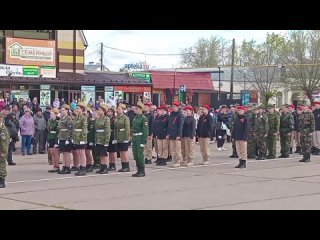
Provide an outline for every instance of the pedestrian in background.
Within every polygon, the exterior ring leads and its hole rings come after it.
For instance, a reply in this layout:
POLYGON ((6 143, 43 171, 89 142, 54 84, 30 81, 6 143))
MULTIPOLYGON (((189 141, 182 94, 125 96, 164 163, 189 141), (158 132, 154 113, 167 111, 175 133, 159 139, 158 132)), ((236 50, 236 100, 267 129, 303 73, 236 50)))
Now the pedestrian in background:
POLYGON ((35 133, 35 129, 34 120, 32 116, 31 117, 32 112, 27 106, 24 115, 20 118, 19 122, 19 126, 21 131, 22 140, 21 138, 21 148, 22 156, 25 156, 27 151, 27 155, 33 155, 31 151, 31 141, 32 135, 33 137, 35 133))
POLYGON ((34 140, 33 149, 33 154, 37 154, 37 147, 40 154, 45 154, 45 144, 44 139, 45 131, 47 127, 45 118, 43 116, 41 107, 35 110, 35 115, 33 116, 35 128, 34 140))

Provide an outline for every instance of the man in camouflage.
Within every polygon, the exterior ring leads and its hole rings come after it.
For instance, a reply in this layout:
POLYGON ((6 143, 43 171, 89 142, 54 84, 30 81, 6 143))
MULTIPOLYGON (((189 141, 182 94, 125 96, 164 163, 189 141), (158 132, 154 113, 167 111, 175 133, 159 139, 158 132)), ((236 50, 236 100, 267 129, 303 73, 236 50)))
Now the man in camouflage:
POLYGON ((258 158, 257 156, 256 160, 263 160, 266 158, 267 148, 266 142, 269 130, 269 123, 267 115, 264 112, 265 105, 262 105, 258 107, 258 113, 255 119, 254 132, 257 142, 258 158))
POLYGON ((268 115, 269 128, 267 140, 268 157, 266 158, 271 159, 275 159, 276 157, 276 147, 277 137, 279 129, 279 116, 274 110, 274 106, 271 104, 269 104, 268 107, 268 112, 267 117, 268 115))
POLYGON ((315 119, 313 114, 311 110, 308 107, 306 103, 302 104, 303 108, 303 110, 302 114, 298 115, 299 117, 299 124, 298 128, 300 135, 300 141, 302 149, 303 159, 299 160, 299 162, 310 162, 311 151, 312 143, 312 137, 315 130, 315 119))
POLYGON ((254 134, 254 127, 256 114, 253 111, 252 106, 253 108, 252 104, 248 104, 247 108, 246 117, 248 119, 249 125, 248 137, 247 146, 247 151, 248 159, 255 159, 256 157, 256 142, 254 134))
POLYGON ((236 105, 230 105, 231 118, 230 119, 230 130, 231 134, 232 148, 233 151, 231 156, 229 157, 232 158, 238 158, 238 154, 237 154, 235 142, 233 138, 234 126, 234 124, 237 118, 237 114, 238 114, 235 109, 240 105, 238 104, 234 104, 236 105))
POLYGON ((1 112, 0 114, 0 188, 5 188, 5 179, 7 175, 6 167, 6 163, 8 151, 8 149, 10 141, 10 137, 6 127, 5 128, 4 120, 4 116, 1 112))
POLYGON ((292 115, 289 111, 288 108, 288 104, 284 104, 281 109, 282 111, 282 113, 280 117, 280 129, 279 127, 280 134, 281 152, 281 156, 280 154, 279 158, 289 158, 290 150, 291 136, 292 132, 294 129, 294 120, 292 115))

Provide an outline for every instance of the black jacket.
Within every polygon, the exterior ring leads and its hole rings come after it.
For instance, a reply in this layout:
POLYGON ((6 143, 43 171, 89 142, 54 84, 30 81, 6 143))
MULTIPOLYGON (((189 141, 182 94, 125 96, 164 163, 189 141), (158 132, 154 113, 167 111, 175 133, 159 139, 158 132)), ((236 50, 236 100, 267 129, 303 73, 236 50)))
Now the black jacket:
POLYGON ((320 108, 319 110, 315 109, 313 112, 315 120, 315 131, 320 131, 320 108))
POLYGON ((157 130, 157 138, 160 139, 165 139, 168 134, 168 128, 169 116, 167 115, 164 115, 157 117, 157 124, 156 128, 157 130))
POLYGON ((238 115, 237 119, 235 120, 234 127, 234 132, 233 136, 235 140, 242 140, 247 141, 248 139, 248 134, 250 126, 250 122, 248 120, 244 115, 242 116, 238 115))
POLYGON ((198 122, 197 129, 197 136, 201 138, 210 138, 213 126, 213 119, 211 115, 209 114, 205 115, 201 115, 198 122))
POLYGON ((152 124, 153 118, 154 118, 152 113, 145 114, 146 118, 147 116, 149 127, 149 136, 151 136, 152 132, 152 124))
POLYGON ((182 137, 182 133, 184 118, 180 110, 177 112, 172 112, 169 117, 168 131, 169 139, 172 140, 176 140, 177 137, 182 137))
POLYGON ((159 130, 159 121, 161 117, 162 116, 156 116, 152 121, 151 132, 152 130, 153 138, 154 138, 158 136, 159 130))
POLYGON ((221 124, 224 123, 230 130, 230 123, 229 116, 226 114, 221 114, 221 112, 218 116, 216 126, 215 125, 216 129, 216 130, 220 130, 221 128, 221 124))
POLYGON ((294 131, 298 131, 298 115, 296 111, 295 111, 291 113, 293 117, 294 121, 294 131))
POLYGON ((193 138, 195 137, 196 125, 196 121, 194 117, 195 116, 188 116, 184 118, 183 132, 182 137, 185 138, 193 138))

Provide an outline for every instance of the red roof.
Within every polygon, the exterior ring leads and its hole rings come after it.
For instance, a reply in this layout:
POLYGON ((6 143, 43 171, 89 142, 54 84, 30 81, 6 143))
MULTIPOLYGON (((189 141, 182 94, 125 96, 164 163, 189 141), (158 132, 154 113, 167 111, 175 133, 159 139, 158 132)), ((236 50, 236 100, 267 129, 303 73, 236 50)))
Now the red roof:
POLYGON ((180 85, 186 85, 187 90, 206 90, 210 91, 214 90, 210 73, 198 72, 187 73, 181 72, 176 72, 154 71, 150 71, 152 75, 151 75, 153 86, 156 89, 173 89, 175 84, 175 89, 178 89, 180 85))

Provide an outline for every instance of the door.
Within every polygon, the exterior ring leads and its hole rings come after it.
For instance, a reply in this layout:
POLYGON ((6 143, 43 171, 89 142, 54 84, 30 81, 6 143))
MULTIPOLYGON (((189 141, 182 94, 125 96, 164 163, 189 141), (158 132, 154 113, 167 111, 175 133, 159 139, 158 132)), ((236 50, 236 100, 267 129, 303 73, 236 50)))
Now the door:
POLYGON ((69 91, 68 99, 68 103, 71 104, 71 103, 74 98, 77 102, 80 101, 81 97, 81 91, 69 91))

